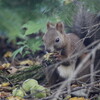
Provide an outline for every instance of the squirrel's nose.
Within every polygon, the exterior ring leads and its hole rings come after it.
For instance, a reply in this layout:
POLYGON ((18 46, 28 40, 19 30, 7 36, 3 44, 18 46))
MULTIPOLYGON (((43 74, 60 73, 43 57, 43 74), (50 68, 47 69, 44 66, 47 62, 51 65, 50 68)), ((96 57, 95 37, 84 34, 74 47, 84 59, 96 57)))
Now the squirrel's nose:
POLYGON ((49 54, 51 51, 50 49, 46 49, 46 50, 49 54))

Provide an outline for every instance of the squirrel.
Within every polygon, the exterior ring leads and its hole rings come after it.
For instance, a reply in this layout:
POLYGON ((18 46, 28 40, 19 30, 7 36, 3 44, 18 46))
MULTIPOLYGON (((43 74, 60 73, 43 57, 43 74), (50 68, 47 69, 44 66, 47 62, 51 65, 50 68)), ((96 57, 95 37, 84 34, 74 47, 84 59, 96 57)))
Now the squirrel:
MULTIPOLYGON (((56 25, 53 24, 49 22, 47 24, 47 32, 44 34, 43 39, 45 47, 45 50, 48 52, 54 52, 59 51, 61 56, 62 56, 62 60, 69 58, 76 53, 80 52, 82 50, 87 46, 94 42, 94 41, 98 39, 96 38, 100 39, 100 35, 96 37, 93 36, 98 35, 98 32, 100 32, 100 26, 99 24, 99 28, 97 27, 93 27, 92 29, 92 26, 99 23, 99 17, 98 17, 87 12, 85 9, 81 8, 80 10, 75 17, 73 23, 74 21, 74 23, 71 29, 72 29, 72 33, 66 33, 65 30, 64 24, 61 22, 56 23, 56 25), (98 28, 99 29, 97 33, 96 31, 96 34, 93 34, 95 30, 93 29, 97 28, 96 29, 98 28), (89 27, 88 29, 81 30, 85 27, 89 27), (81 33, 85 30, 85 33, 83 34, 81 33), (81 40, 84 39, 84 41, 81 40), (86 37, 87 35, 87 39, 86 37)), ((58 82, 66 79, 69 78, 74 71, 77 66, 87 55, 87 53, 84 53, 75 59, 75 62, 71 62, 67 63, 67 65, 63 63, 56 68, 55 67, 55 66, 48 67, 47 72, 47 78, 49 85, 52 85, 58 82)), ((87 69, 82 68, 81 71, 83 72, 78 73, 77 77, 79 77, 90 73, 90 69, 89 67, 90 63, 91 62, 87 61, 87 69)), ((86 78, 85 78, 81 81, 87 81, 88 77, 86 78)), ((99 62, 100 61, 100 57, 99 55, 97 62, 99 62)), ((98 51, 99 52, 100 54, 100 51, 98 51)))

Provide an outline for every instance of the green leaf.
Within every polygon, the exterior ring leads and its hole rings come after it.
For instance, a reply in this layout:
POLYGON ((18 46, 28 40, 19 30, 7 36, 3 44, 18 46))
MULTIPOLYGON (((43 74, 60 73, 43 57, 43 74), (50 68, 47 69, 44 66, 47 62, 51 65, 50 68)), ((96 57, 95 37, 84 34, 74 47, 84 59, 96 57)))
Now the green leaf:
POLYGON ((15 58, 18 54, 20 54, 22 55, 23 50, 28 46, 26 45, 23 46, 13 52, 13 55, 12 56, 14 60, 15 58))
POLYGON ((24 52, 22 56, 23 57, 24 57, 29 54, 30 54, 30 50, 29 52, 28 50, 24 52))
POLYGON ((45 17, 40 19, 36 21, 30 20, 32 21, 29 21, 21 27, 23 28, 27 28, 26 29, 25 35, 29 35, 30 34, 39 32, 40 29, 42 32, 46 32, 46 25, 48 21, 55 23, 61 20, 59 17, 60 16, 53 16, 51 17, 47 17, 49 18, 45 17))
POLYGON ((42 45, 42 41, 39 37, 39 39, 31 39, 27 41, 27 44, 32 51, 35 52, 38 50, 40 50, 40 46, 42 45))
POLYGON ((26 41, 21 41, 16 43, 18 44, 16 45, 25 45, 26 43, 26 41))
POLYGON ((47 19, 42 19, 38 21, 32 21, 32 20, 23 25, 22 28, 26 28, 27 29, 25 33, 25 35, 29 35, 30 34, 39 32, 39 30, 42 30, 44 33, 46 31, 46 27, 47 19))

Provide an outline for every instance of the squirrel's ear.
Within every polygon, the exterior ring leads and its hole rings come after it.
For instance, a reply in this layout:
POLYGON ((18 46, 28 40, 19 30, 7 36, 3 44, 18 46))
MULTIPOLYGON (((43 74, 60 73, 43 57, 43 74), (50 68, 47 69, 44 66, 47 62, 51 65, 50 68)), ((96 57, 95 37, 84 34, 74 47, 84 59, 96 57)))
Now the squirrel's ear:
POLYGON ((59 22, 56 24, 56 28, 60 33, 64 33, 64 26, 63 22, 59 22))
POLYGON ((53 24, 50 22, 48 22, 47 25, 47 29, 51 28, 52 26, 53 28, 53 24))

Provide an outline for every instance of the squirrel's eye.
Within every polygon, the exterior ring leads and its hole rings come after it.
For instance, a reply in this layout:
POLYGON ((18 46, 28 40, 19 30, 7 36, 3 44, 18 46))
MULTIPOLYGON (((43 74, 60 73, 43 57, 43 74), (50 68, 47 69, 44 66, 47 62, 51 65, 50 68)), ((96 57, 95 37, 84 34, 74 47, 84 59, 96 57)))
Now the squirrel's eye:
POLYGON ((59 38, 58 37, 55 41, 55 42, 59 42, 59 38))

